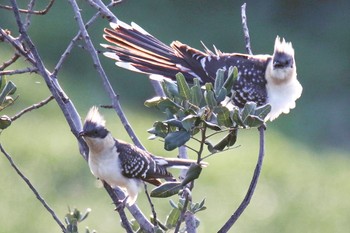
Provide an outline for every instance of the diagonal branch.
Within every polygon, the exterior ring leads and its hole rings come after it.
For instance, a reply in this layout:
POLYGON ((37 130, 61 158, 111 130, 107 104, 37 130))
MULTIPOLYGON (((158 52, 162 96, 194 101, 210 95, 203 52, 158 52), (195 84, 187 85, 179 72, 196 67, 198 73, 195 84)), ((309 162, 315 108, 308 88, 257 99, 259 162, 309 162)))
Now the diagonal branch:
POLYGON ((37 109, 45 105, 49 102, 55 98, 52 95, 50 96, 44 100, 27 108, 24 109, 15 115, 16 116, 11 117, 11 120, 12 122, 16 120, 24 114, 31 111, 35 109, 37 109))
POLYGON ((260 145, 258 159, 256 167, 254 171, 253 177, 245 197, 240 205, 230 218, 218 232, 219 233, 226 233, 233 225, 244 211, 249 204, 251 199, 253 195, 260 175, 262 167, 264 156, 264 135, 265 127, 264 125, 259 127, 260 137, 260 145))
POLYGON ((52 216, 57 223, 59 225, 63 232, 66 232, 66 229, 64 225, 59 219, 56 215, 52 208, 51 208, 41 196, 39 193, 29 180, 20 170, 16 165, 12 159, 12 157, 6 152, 1 143, 0 144, 0 149, 1 151, 6 157, 10 163, 11 165, 17 173, 32 191, 36 197, 44 207, 52 216))

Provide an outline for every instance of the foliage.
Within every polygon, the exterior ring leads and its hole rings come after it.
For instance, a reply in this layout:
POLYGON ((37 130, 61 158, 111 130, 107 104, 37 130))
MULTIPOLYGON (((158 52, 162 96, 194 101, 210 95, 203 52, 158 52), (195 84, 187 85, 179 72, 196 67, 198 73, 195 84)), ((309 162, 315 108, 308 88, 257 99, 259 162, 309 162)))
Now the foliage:
MULTIPOLYGON (((73 210, 69 210, 65 217, 65 221, 67 225, 66 230, 67 228, 67 233, 78 233, 78 223, 80 223, 86 219, 91 211, 91 209, 86 209, 85 213, 80 212, 78 209, 74 208, 73 210)), ((86 228, 85 233, 90 233, 90 229, 86 228)), ((92 233, 94 233, 97 231, 93 230, 92 233)))
MULTIPOLYGON (((0 76, 0 111, 13 104, 15 100, 12 96, 16 91, 17 90, 16 86, 12 81, 8 81, 5 76, 0 76)), ((2 115, 0 118, 0 130, 6 129, 6 128, 10 126, 12 122, 10 117, 6 115, 2 115)))
MULTIPOLYGON (((173 208, 168 216, 166 224, 167 227, 176 227, 177 231, 181 231, 179 225, 183 220, 186 211, 190 211, 193 215, 197 212, 205 209, 204 204, 204 200, 199 204, 192 204, 188 197, 189 193, 186 189, 193 187, 193 181, 199 177, 201 173, 203 164, 202 160, 216 153, 232 147, 236 143, 238 129, 247 129, 264 125, 264 120, 271 109, 270 105, 266 105, 257 107, 256 103, 249 102, 241 109, 233 105, 231 99, 227 96, 233 96, 237 93, 231 91, 238 76, 238 71, 236 67, 230 67, 228 71, 218 69, 214 83, 206 83, 201 86, 199 79, 194 79, 192 87, 187 82, 183 74, 179 73, 176 76, 176 82, 163 80, 162 87, 165 96, 158 96, 146 101, 145 106, 155 108, 166 114, 166 120, 162 121, 156 121, 148 132, 152 134, 151 139, 158 137, 164 139, 164 148, 167 150, 172 150, 182 146, 186 146, 197 153, 197 164, 190 167, 182 181, 171 182, 167 182, 152 190, 151 197, 169 197, 173 195, 180 194, 179 204, 176 205, 171 202, 173 208), (219 133, 225 133, 224 137, 219 141, 215 143, 211 142, 211 137, 219 133), (200 143, 198 149, 191 148, 185 144, 191 139, 200 143), (210 154, 203 157, 203 150, 205 144, 210 154), (181 195, 181 191, 187 193, 181 195)), ((193 217, 196 222, 195 227, 199 226, 199 220, 193 217)))
MULTIPOLYGON (((238 75, 237 67, 230 67, 227 73, 223 69, 218 69, 214 85, 207 83, 201 87, 199 79, 194 79, 194 83, 191 87, 186 81, 184 76, 179 72, 176 76, 176 83, 165 79, 162 83, 162 87, 166 97, 155 97, 145 102, 146 107, 154 107, 166 114, 167 119, 163 121, 156 121, 153 126, 148 132, 152 134, 151 139, 159 137, 164 139, 164 149, 171 150, 186 144, 191 138, 194 139, 197 134, 201 133, 201 137, 198 141, 206 144, 208 149, 212 154, 221 151, 234 145, 237 138, 237 130, 240 128, 247 128, 258 127, 264 124, 264 119, 271 109, 270 105, 266 105, 257 107, 255 102, 249 102, 241 109, 232 105, 231 101, 227 100, 227 95, 233 95, 236 93, 230 93, 234 82, 238 75), (221 140, 215 144, 208 140, 214 135, 223 132, 227 133, 221 140), (215 133, 208 134, 207 128, 215 133)), ((201 151, 197 150, 198 155, 201 151)))

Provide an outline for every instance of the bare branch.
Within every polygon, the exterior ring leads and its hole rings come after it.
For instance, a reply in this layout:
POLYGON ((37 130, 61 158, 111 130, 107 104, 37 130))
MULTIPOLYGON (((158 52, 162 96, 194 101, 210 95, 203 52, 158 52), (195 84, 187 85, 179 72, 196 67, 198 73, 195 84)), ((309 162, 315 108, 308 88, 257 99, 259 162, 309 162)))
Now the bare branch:
POLYGON ((63 232, 66 232, 66 229, 64 225, 59 219, 54 211, 46 202, 41 196, 34 186, 32 184, 28 178, 24 175, 16 165, 13 160, 11 156, 6 152, 1 143, 0 144, 0 149, 2 153, 3 153, 10 163, 11 165, 17 173, 21 178, 27 185, 32 191, 35 195, 36 197, 44 207, 52 216, 57 223, 59 225, 63 232))
POLYGON ((45 105, 50 102, 50 101, 54 99, 54 98, 52 95, 50 96, 44 100, 27 108, 24 109, 15 115, 16 116, 11 117, 11 121, 13 122, 14 121, 21 117, 22 115, 35 109, 37 109, 45 105))
MULTIPOLYGON (((58 71, 60 70, 65 60, 72 50, 74 46, 75 43, 80 39, 81 39, 81 30, 79 30, 79 31, 76 35, 71 41, 67 47, 64 53, 62 54, 60 59, 56 65, 53 71, 52 75, 57 76, 58 71)), ((102 14, 101 11, 97 13, 85 24, 85 28, 87 28, 98 19, 98 17, 102 14)), ((113 0, 107 7, 115 5, 115 3, 113 0)))
POLYGON ((31 73, 36 72, 39 70, 36 68, 30 67, 26 67, 28 68, 14 70, 10 70, 0 71, 0 75, 14 75, 26 73, 31 73))
MULTIPOLYGON (((20 56, 18 53, 14 53, 14 54, 9 60, 4 62, 0 67, 0 69, 1 71, 5 69, 7 67, 16 62, 20 56)), ((1 72, 0 74, 1 76, 1 72)))
POLYGON ((247 25, 246 8, 246 3, 245 3, 241 6, 241 10, 242 26, 245 40, 246 48, 247 52, 251 55, 253 54, 251 48, 250 41, 249 30, 247 25))
MULTIPOLYGON (((55 1, 56 0, 51 0, 46 7, 42 10, 34 11, 36 10, 19 9, 17 10, 21 13, 31 14, 40 15, 45 15, 50 10, 53 5, 55 1)), ((13 7, 5 5, 0 5, 0 8, 8 10, 13 11, 13 7)))
MULTIPOLYGON (((112 101, 113 107, 117 113, 123 125, 130 137, 133 141, 135 145, 143 149, 144 148, 139 140, 136 136, 131 127, 122 109, 120 104, 118 95, 114 91, 101 64, 95 48, 93 44, 87 31, 80 13, 80 10, 75 0, 69 0, 72 7, 75 15, 75 19, 77 20, 81 33, 81 35, 86 44, 88 50, 93 61, 94 66, 101 78, 105 89, 109 96, 112 101)), ((153 232, 153 226, 142 214, 136 205, 132 206, 128 208, 130 212, 137 220, 140 225, 142 229, 146 230, 148 232, 153 232)), ((116 197, 119 197, 118 192, 116 197)))
POLYGON ((114 203, 116 206, 116 212, 117 210, 121 218, 122 224, 127 233, 133 233, 133 231, 128 220, 124 210, 124 204, 125 206, 124 200, 120 199, 119 199, 118 195, 114 192, 113 188, 112 188, 105 182, 103 182, 104 187, 110 195, 114 201, 117 201, 114 203))
POLYGON ((118 20, 116 16, 107 8, 118 4, 122 2, 124 0, 115 0, 117 1, 112 0, 110 4, 107 6, 100 0, 87 0, 87 1, 90 5, 98 10, 102 16, 106 18, 108 21, 113 22, 117 22, 118 20))
POLYGON ((257 165, 254 171, 253 177, 245 197, 240 205, 230 218, 218 232, 219 233, 226 233, 233 225, 244 211, 249 204, 252 197, 254 193, 260 174, 262 167, 264 156, 264 136, 265 126, 260 126, 259 129, 260 134, 260 138, 259 142, 260 146, 257 165))
POLYGON ((115 93, 101 64, 96 50, 85 27, 83 20, 81 16, 79 8, 75 0, 69 0, 75 13, 75 17, 78 23, 82 36, 82 37, 86 44, 88 50, 93 60, 94 66, 97 71, 102 79, 103 85, 111 100, 112 100, 112 104, 122 123, 125 129, 136 146, 141 147, 139 148, 146 149, 142 145, 141 141, 137 138, 128 121, 123 111, 119 101, 119 96, 115 93))

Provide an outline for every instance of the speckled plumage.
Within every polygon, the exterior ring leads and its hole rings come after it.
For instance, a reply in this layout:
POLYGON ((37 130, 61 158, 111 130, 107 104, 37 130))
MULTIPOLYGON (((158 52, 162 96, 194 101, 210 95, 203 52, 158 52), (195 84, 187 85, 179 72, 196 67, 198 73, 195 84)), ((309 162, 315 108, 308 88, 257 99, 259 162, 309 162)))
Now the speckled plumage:
POLYGON ((230 66, 236 66, 239 72, 239 76, 232 89, 233 97, 233 104, 241 108, 246 102, 251 101, 256 102, 258 106, 269 103, 272 108, 270 113, 265 120, 272 120, 278 117, 282 113, 288 113, 290 109, 295 107, 295 101, 301 96, 302 88, 296 77, 296 68, 294 56, 294 50, 291 44, 277 37, 275 42, 274 55, 249 55, 237 53, 224 53, 218 50, 214 47, 215 53, 205 47, 205 52, 202 52, 178 41, 173 41, 169 47, 151 35, 135 23, 127 24, 118 20, 117 24, 111 23, 111 29, 105 28, 104 38, 113 45, 101 44, 109 50, 104 55, 115 60, 118 66, 137 72, 160 75, 175 80, 175 76, 178 72, 182 72, 186 79, 191 82, 196 77, 203 83, 215 81, 216 73, 218 69, 228 70, 230 66))
POLYGON ((142 186, 142 180, 157 186, 161 184, 160 179, 171 180, 175 180, 171 173, 167 171, 167 168, 174 167, 183 168, 188 167, 196 161, 191 160, 172 158, 166 158, 155 156, 146 151, 142 150, 131 144, 115 139, 109 131, 105 127, 105 121, 96 107, 92 107, 87 115, 84 124, 83 131, 79 134, 84 138, 89 148, 89 155, 88 162, 90 169, 94 176, 106 182, 112 187, 119 187, 125 190, 128 197, 127 202, 130 206, 137 200, 138 193, 142 186))

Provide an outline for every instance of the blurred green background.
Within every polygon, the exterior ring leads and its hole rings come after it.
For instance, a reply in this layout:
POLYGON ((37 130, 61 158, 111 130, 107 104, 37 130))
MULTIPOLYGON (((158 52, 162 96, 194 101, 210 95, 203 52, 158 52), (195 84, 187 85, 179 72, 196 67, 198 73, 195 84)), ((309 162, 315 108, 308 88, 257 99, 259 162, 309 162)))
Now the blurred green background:
MULTIPOLYGON (((266 134, 266 156, 260 180, 255 194, 250 205, 232 229, 233 232, 348 232, 350 228, 350 143, 349 110, 350 88, 350 1, 339 1, 266 0, 262 1, 247 1, 247 13, 253 53, 258 54, 272 53, 274 38, 278 35, 293 43, 296 53, 298 77, 304 88, 302 97, 298 100, 296 109, 269 124, 266 134)), ((0 135, 1 142, 19 166, 61 218, 66 214, 68 206, 81 209, 92 208, 92 212, 81 228, 87 226, 100 232, 121 232, 119 219, 107 194, 95 180, 79 153, 76 141, 56 104, 52 102, 46 107, 27 114, 15 122, 0 135)), ((134 21, 168 45, 173 40, 179 40, 196 48, 201 48, 200 41, 204 42, 208 47, 212 44, 224 52, 245 52, 241 24, 240 7, 244 1, 170 0, 128 0, 112 10, 120 19, 128 23, 134 21)), ((210 166, 204 171, 194 190, 194 200, 199 201, 205 197, 208 209, 198 214, 202 222, 198 232, 216 232, 240 203, 248 187, 257 158, 258 144, 258 133, 254 130, 240 133, 238 143, 241 147, 208 159, 210 166)), ((0 161, 1 178, 0 209, 0 232, 60 232, 59 228, 16 174, 2 155, 0 161)), ((152 88, 145 75, 132 73, 115 67, 112 61, 101 56, 101 60, 121 101, 131 125, 147 148, 153 153, 166 156, 175 156, 176 152, 164 152, 162 142, 147 140, 147 131, 155 121, 163 116, 143 106, 143 102, 154 95, 152 88)), ((52 70, 77 29, 69 1, 57 1, 47 16, 34 16, 29 32, 49 70, 52 70)), ((110 104, 99 77, 93 67, 88 52, 80 48, 75 48, 64 65, 59 77, 61 83, 83 118, 91 105, 110 104)), ((18 87, 19 98, 15 105, 0 113, 12 116, 22 109, 47 97, 49 93, 43 80, 35 74, 9 77, 18 87)), ((106 116, 108 126, 116 137, 130 141, 116 115, 111 110, 101 110, 106 116)), ((97 49, 102 42, 102 30, 109 25, 106 20, 102 19, 88 29, 97 49)), ((0 26, 11 30, 14 36, 18 33, 11 13, 0 9, 0 26)), ((154 200, 162 221, 171 209, 167 199, 154 200)), ((89 19, 94 11, 85 1, 79 0, 85 20, 89 19)), ((1 63, 8 59, 12 50, 0 42, 1 63)), ((151 213, 142 192, 138 202, 147 215, 151 213)), ((12 68, 23 68, 27 65, 23 61, 12 68)), ((39 5, 46 5, 46 1, 40 1, 39 5)), ((18 1, 25 6, 26 2, 18 1)))

